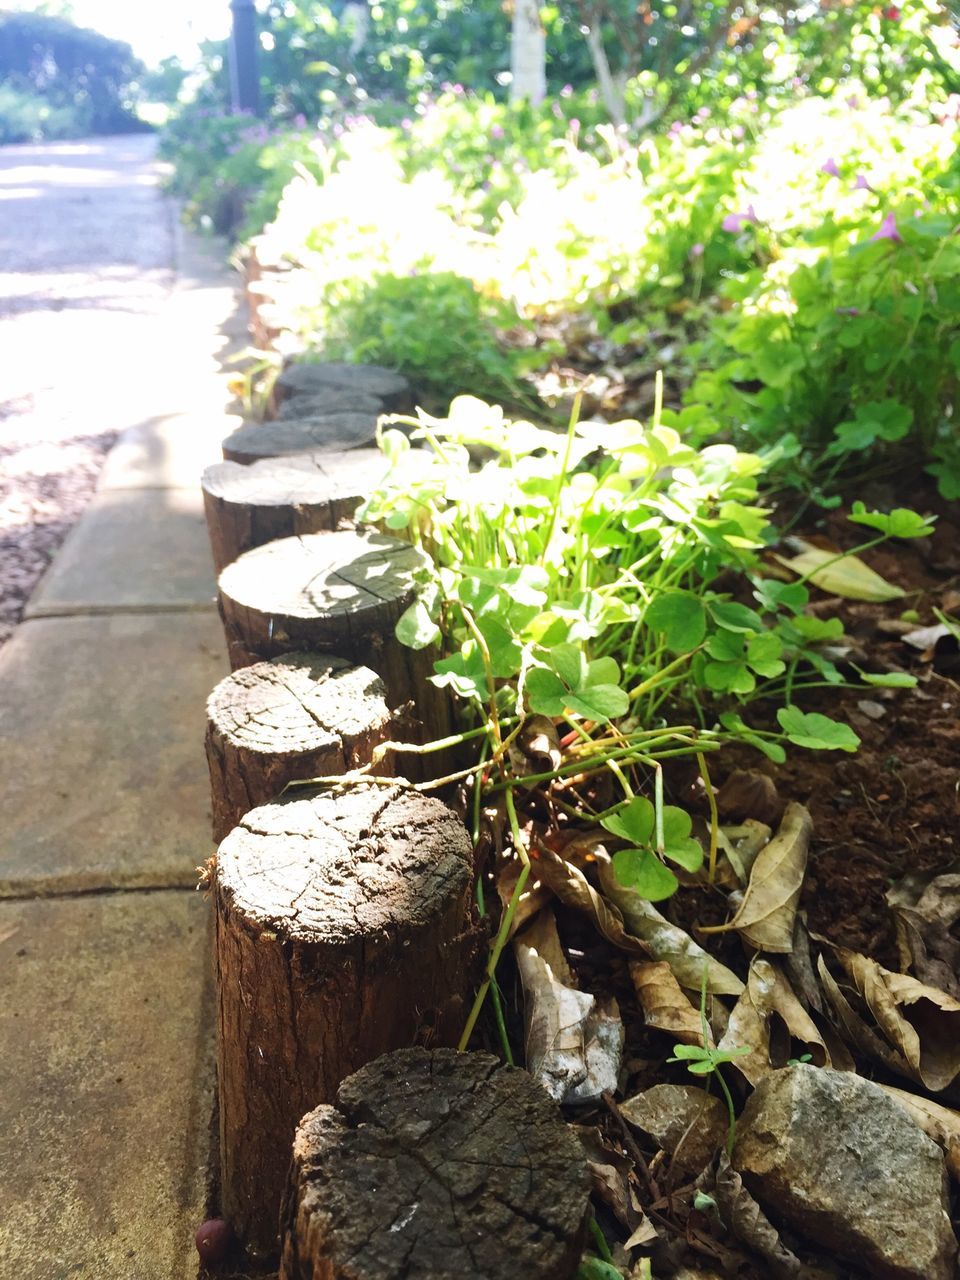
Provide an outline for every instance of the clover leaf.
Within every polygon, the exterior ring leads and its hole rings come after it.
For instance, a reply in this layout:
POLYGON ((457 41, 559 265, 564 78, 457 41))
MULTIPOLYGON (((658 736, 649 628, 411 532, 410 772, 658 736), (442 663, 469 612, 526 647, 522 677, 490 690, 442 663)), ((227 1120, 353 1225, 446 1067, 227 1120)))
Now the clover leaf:
POLYGON ((848 517, 850 521, 875 529, 887 536, 902 539, 909 539, 930 536, 933 532, 933 527, 936 517, 925 517, 910 509, 904 508, 897 508, 887 514, 877 511, 868 512, 862 501, 856 501, 848 517))
POLYGON ((706 617, 703 605, 692 593, 680 591, 666 591, 654 597, 647 609, 644 618, 647 625, 655 632, 664 633, 667 648, 676 653, 686 653, 696 648, 703 640, 706 633, 706 617))
POLYGON ((854 753, 860 745, 860 739, 850 727, 819 713, 804 713, 792 705, 778 710, 777 718, 789 741, 796 745, 815 750, 840 750, 854 753))
POLYGON ((560 716, 571 712, 585 719, 602 722, 624 716, 629 708, 629 697, 619 686, 620 670, 614 659, 607 657, 589 661, 577 645, 564 643, 545 651, 543 665, 534 666, 527 674, 525 687, 530 711, 549 716, 560 716))
MULTIPOLYGON (((651 902, 672 896, 679 883, 673 872, 664 865, 654 849, 656 818, 654 805, 644 797, 635 797, 615 813, 602 820, 601 825, 612 834, 631 843, 633 847, 620 850, 613 855, 613 866, 618 881, 651 902)), ((703 861, 703 851, 698 841, 691 835, 692 821, 688 813, 675 806, 666 805, 663 809, 663 856, 691 872, 699 871, 703 861)))

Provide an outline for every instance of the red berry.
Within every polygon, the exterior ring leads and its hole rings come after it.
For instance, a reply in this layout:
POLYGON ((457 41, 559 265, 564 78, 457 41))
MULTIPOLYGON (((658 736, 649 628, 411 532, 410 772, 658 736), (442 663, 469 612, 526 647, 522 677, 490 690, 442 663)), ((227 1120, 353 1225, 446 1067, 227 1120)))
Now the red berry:
POLYGON ((233 1230, 226 1220, 218 1218, 206 1221, 198 1229, 195 1236, 196 1247, 203 1262, 220 1262, 226 1258, 233 1242, 233 1230))

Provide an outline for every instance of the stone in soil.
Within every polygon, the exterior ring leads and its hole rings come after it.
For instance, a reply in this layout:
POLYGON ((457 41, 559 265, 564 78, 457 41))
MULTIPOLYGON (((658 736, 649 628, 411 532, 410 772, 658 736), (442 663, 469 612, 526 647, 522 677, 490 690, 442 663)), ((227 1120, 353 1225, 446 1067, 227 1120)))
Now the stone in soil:
POLYGON ((699 1174, 714 1157, 722 1144, 727 1132, 727 1112, 720 1099, 693 1085, 659 1084, 624 1101, 620 1106, 621 1113, 628 1122, 651 1136, 664 1151, 671 1155, 679 1168, 693 1174, 699 1174))
POLYGON ((784 1221, 817 1246, 827 1248, 877 1280, 952 1280, 958 1244, 950 1224, 944 1159, 939 1148, 880 1087, 853 1074, 802 1064, 771 1073, 756 1088, 739 1120, 733 1162, 751 1192, 775 1221, 784 1221))

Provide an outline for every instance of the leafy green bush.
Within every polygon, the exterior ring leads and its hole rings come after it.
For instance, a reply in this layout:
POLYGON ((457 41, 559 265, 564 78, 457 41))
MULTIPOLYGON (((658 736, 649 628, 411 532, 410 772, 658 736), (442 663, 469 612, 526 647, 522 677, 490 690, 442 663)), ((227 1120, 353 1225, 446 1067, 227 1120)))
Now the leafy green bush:
POLYGON ((39 95, 20 90, 6 84, 0 84, 0 144, 32 142, 77 137, 85 133, 85 122, 72 107, 54 107, 44 98, 39 95))
POLYGON ((525 361, 521 352, 505 350, 497 335, 494 320, 504 327, 520 324, 518 316, 505 305, 498 306, 482 298, 471 281, 451 272, 427 272, 405 276, 381 275, 331 309, 330 324, 321 343, 325 358, 393 366, 408 376, 425 405, 448 402, 452 390, 468 385, 482 395, 520 404, 532 398, 521 379, 525 361))
POLYGON ((38 96, 58 111, 73 111, 81 132, 99 133, 122 132, 144 128, 135 113, 138 91, 138 79, 144 68, 128 45, 79 27, 65 20, 41 14, 13 12, 0 14, 0 80, 9 88, 38 96))

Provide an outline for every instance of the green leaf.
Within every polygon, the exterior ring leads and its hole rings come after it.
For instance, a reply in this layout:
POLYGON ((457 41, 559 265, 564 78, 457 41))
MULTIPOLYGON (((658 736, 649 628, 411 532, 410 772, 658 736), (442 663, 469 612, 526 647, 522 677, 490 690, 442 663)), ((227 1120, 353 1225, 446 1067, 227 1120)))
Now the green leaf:
POLYGON ((861 741, 850 727, 819 713, 802 713, 795 705, 778 709, 777 717, 781 727, 790 741, 796 745, 815 750, 841 750, 849 752, 856 751, 861 741))
POLYGON ((519 673, 523 652, 522 647, 511 633, 495 619, 490 617, 477 618, 477 626, 487 645, 493 675, 498 678, 508 679, 519 673))
POLYGON ((914 688, 918 683, 917 678, 904 672, 868 673, 857 668, 859 675, 864 684, 880 687, 901 688, 914 688))
POLYGON ((695 649, 702 641, 706 632, 706 619, 704 607, 698 598, 688 592, 668 591, 655 596, 646 610, 644 621, 653 631, 664 633, 667 646, 672 652, 685 653, 695 649))
POLYGON ((569 689, 576 690, 586 681, 588 670, 586 659, 579 645, 564 643, 556 646, 549 650, 546 656, 546 663, 560 678, 569 689))
POLYGON ((704 856, 703 849, 697 840, 691 836, 692 822, 689 814, 676 806, 666 805, 663 812, 664 856, 694 874, 702 865, 704 856))
POLYGON ((478 645, 472 639, 464 642, 460 653, 434 663, 435 674, 430 680, 438 687, 450 687, 460 696, 466 698, 474 698, 482 703, 486 701, 488 694, 487 676, 484 661, 478 645))
POLYGON ((876 511, 868 511, 862 501, 855 501, 848 517, 850 521, 875 529, 888 536, 903 539, 925 537, 932 534, 936 516, 925 517, 910 509, 904 508, 897 508, 887 514, 876 511))
POLYGON ((440 639, 441 633, 439 628, 422 598, 418 597, 404 612, 396 623, 395 632, 397 640, 406 646, 416 650, 424 648, 440 639))
POLYGON ((655 809, 651 801, 644 797, 634 797, 616 812, 601 820, 601 826, 613 834, 638 845, 648 845, 652 842, 655 825, 655 809))
POLYGON ((781 660, 782 644, 778 636, 770 631, 750 639, 747 644, 747 661, 749 666, 760 675, 766 678, 773 678, 785 672, 785 663, 781 660))
POLYGON ((600 721, 612 720, 625 716, 629 708, 629 697, 618 685, 586 685, 579 691, 570 695, 568 699, 568 708, 585 719, 600 721))
POLYGON ((809 593, 801 583, 785 583, 772 579, 764 579, 754 583, 754 593, 760 604, 767 610, 774 612, 785 609, 798 614, 809 601, 809 593))
POLYGON ((643 898, 649 901, 658 901, 670 897, 680 885, 676 877, 649 849, 623 849, 613 855, 612 863, 617 878, 625 887, 633 889, 643 898))
POLYGON ((556 673, 542 667, 534 667, 526 674, 525 689, 529 707, 532 712, 554 717, 563 715, 569 694, 567 689, 556 673))
POLYGON ((576 1276, 576 1280, 623 1280, 623 1273, 610 1263, 591 1255, 585 1255, 580 1262, 576 1276))
POLYGON ((764 629, 762 619, 755 611, 742 604, 731 601, 713 601, 708 604, 709 611, 717 625, 727 630, 735 632, 760 632, 764 629))

